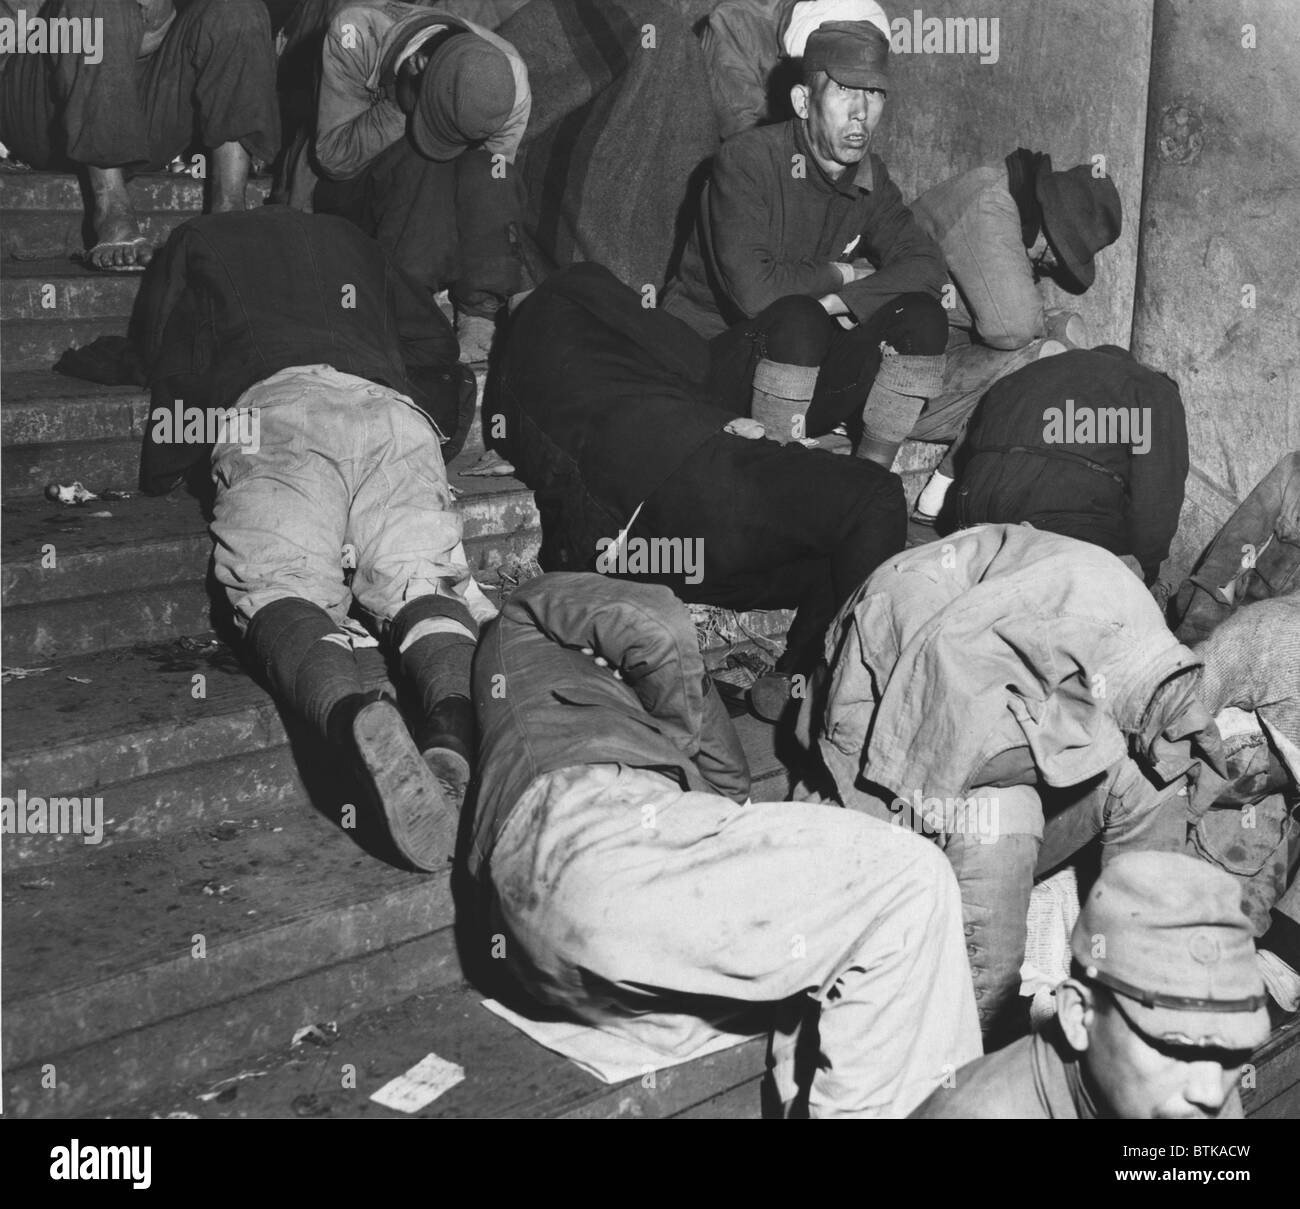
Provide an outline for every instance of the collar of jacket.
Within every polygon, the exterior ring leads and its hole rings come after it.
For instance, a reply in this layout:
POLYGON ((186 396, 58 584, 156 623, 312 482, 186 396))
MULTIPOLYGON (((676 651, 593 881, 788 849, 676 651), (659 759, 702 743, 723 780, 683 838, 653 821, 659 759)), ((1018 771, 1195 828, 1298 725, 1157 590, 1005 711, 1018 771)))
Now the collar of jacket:
POLYGON ((870 149, 866 150, 855 172, 846 171, 833 178, 827 173, 813 153, 806 131, 806 120, 797 118, 791 122, 795 149, 812 164, 821 181, 830 189, 853 198, 858 191, 869 193, 874 187, 874 171, 872 166, 870 149))

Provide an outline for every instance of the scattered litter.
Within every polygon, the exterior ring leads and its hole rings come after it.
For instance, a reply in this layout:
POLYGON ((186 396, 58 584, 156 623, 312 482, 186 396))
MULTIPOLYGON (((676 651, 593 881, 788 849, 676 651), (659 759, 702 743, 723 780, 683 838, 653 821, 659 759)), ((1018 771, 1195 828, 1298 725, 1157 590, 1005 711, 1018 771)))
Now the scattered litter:
POLYGON ((67 505, 82 505, 91 500, 96 500, 100 498, 96 493, 90 491, 78 480, 69 485, 63 485, 56 482, 49 483, 45 489, 45 495, 47 499, 67 505))
POLYGON ((191 1112, 183 1111, 171 1111, 166 1114, 164 1119, 202 1119, 199 1115, 191 1112))
POLYGON ((177 644, 182 650, 194 652, 218 649, 222 644, 219 639, 194 638, 185 636, 177 640, 177 644))
POLYGON ((101 499, 108 502, 119 501, 128 501, 134 497, 132 492, 113 489, 101 489, 99 495, 101 499))
POLYGON ((228 841, 236 839, 239 833, 238 827, 233 821, 223 820, 210 831, 209 835, 213 838, 220 841, 228 841))
POLYGON ((69 675, 65 678, 69 681, 81 684, 89 684, 93 682, 91 678, 87 678, 74 675, 69 675))
POLYGON ((203 885, 202 889, 202 893, 209 896, 218 896, 223 895, 231 890, 232 886, 209 882, 203 885))
POLYGON ((223 1102, 235 1098, 237 1091, 237 1084, 245 1080, 263 1078, 268 1072, 264 1070, 247 1070, 219 1081, 210 1088, 208 1092, 198 1094, 196 1098, 201 1101, 207 1102, 215 1100, 223 1102))
POLYGON ((112 518, 113 514, 111 511, 104 510, 88 514, 92 518, 112 518))
POLYGON ((50 666, 35 668, 26 668, 15 666, 0 668, 0 684, 6 684, 11 681, 24 679, 28 677, 40 675, 52 670, 50 666))
POLYGON ((283 831, 283 827, 278 826, 271 829, 273 833, 278 833, 283 831))
POLYGON ((19 883, 20 888, 25 889, 43 889, 52 888, 55 884, 52 879, 44 876, 34 880, 24 881, 19 883))
POLYGON ((446 1061, 431 1052, 402 1075, 392 1080, 370 1096, 370 1099, 388 1108, 407 1113, 416 1113, 465 1079, 465 1070, 460 1065, 446 1061))
POLYGON ((304 1026, 294 1032, 291 1042, 291 1046, 297 1046, 306 1042, 320 1046, 331 1046, 338 1035, 338 1026, 336 1021, 304 1026))

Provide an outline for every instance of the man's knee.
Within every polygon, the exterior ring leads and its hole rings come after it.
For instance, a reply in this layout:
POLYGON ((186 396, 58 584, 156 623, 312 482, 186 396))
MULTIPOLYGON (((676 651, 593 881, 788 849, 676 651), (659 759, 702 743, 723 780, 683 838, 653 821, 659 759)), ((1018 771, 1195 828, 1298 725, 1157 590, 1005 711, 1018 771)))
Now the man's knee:
POLYGON ((765 310, 758 318, 762 331, 762 356, 768 360, 784 364, 808 366, 819 366, 829 352, 832 320, 819 302, 811 297, 792 295, 780 299, 765 310))
POLYGON ((926 294, 916 292, 900 295, 889 304, 889 315, 884 332, 884 338, 898 353, 921 356, 935 356, 944 354, 948 339, 948 319, 946 310, 936 299, 926 294))

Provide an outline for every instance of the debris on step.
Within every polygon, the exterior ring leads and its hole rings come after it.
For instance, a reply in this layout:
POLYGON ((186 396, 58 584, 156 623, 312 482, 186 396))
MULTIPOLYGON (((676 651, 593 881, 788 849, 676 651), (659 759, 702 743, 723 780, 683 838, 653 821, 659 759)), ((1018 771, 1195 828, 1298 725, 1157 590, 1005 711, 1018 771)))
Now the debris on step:
POLYGON ((291 1047, 307 1043, 324 1047, 331 1046, 338 1036, 338 1025, 335 1020, 318 1024, 307 1025, 296 1030, 291 1041, 291 1047))
POLYGON ((14 680, 20 680, 28 677, 40 675, 52 670, 50 666, 35 668, 26 668, 15 666, 0 668, 0 684, 6 684, 14 680))
POLYGON ((97 494, 88 490, 80 481, 75 481, 69 485, 63 485, 56 482, 49 483, 45 489, 45 495, 47 499, 67 505, 83 505, 88 501, 100 499, 97 494))
POLYGON ((387 1108, 406 1113, 417 1113, 466 1078, 465 1068, 430 1053, 417 1064, 373 1093, 369 1098, 387 1108))

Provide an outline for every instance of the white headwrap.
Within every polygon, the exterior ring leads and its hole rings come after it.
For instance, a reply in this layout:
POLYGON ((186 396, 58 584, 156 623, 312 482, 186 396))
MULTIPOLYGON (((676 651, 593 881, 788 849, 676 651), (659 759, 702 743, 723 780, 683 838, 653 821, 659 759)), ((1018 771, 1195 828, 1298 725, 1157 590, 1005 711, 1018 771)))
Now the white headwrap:
POLYGON ((792 58, 803 57, 808 36, 825 22, 839 21, 870 22, 882 31, 887 40, 892 40, 889 20, 885 12, 875 0, 801 0, 792 9, 782 41, 785 53, 792 58))

